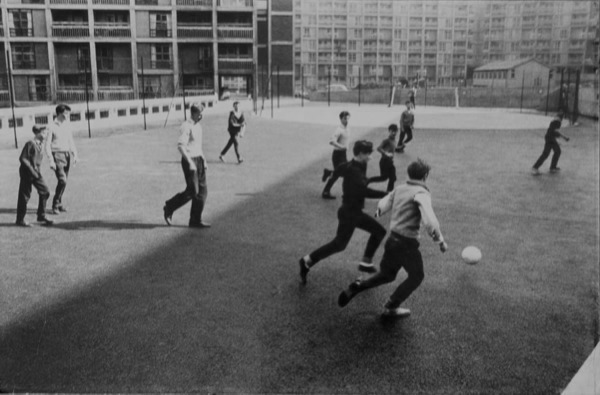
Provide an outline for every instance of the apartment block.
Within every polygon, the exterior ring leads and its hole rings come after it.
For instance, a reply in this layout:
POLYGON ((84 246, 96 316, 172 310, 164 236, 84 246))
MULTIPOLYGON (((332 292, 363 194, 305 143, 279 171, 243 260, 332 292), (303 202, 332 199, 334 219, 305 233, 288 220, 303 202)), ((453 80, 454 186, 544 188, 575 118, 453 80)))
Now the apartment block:
POLYGON ((252 95, 259 69, 278 65, 282 94, 291 95, 293 87, 292 39, 292 1, 242 0, 3 0, 0 4, 0 66, 3 70, 0 76, 0 101, 7 103, 9 87, 8 60, 14 84, 14 97, 17 102, 81 102, 88 93, 90 100, 125 100, 180 95, 184 89, 187 96, 218 94, 226 88, 252 95))

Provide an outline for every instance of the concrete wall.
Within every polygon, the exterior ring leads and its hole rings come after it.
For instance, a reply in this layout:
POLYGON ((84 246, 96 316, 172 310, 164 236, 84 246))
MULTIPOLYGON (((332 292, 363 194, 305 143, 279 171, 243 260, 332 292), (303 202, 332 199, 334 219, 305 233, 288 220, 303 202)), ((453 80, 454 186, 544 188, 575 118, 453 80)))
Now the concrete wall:
POLYGON ((45 10, 32 10, 33 35, 36 37, 47 37, 46 22, 46 17, 45 10))
POLYGON ((150 21, 149 12, 141 10, 136 10, 135 14, 136 22, 136 37, 141 38, 150 37, 150 21))
POLYGON ((35 43, 34 46, 35 55, 36 69, 44 69, 48 71, 49 67, 48 44, 44 42, 45 43, 35 43))
POLYGON ((293 21, 292 16, 285 16, 279 15, 273 17, 272 22, 272 41, 293 41, 293 21))

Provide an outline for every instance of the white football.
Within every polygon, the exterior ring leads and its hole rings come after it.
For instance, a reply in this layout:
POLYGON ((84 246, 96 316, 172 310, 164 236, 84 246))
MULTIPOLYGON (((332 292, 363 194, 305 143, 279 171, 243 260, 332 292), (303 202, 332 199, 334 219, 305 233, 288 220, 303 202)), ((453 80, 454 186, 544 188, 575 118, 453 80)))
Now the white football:
POLYGON ((474 246, 469 246, 465 248, 464 248, 461 255, 465 263, 470 264, 475 264, 479 262, 481 260, 482 256, 480 249, 474 246))

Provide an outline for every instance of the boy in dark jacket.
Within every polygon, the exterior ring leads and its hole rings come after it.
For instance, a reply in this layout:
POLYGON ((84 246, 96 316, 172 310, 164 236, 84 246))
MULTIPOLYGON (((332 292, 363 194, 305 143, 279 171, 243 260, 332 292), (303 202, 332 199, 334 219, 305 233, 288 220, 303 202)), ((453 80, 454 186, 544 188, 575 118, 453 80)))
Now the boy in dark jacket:
POLYGON ((396 135, 398 131, 398 128, 396 124, 390 124, 388 128, 389 133, 388 138, 384 139, 377 149, 377 151, 382 155, 379 163, 380 171, 380 176, 369 178, 368 183, 388 181, 387 192, 391 192, 393 190, 396 179, 396 169, 393 162, 395 147, 396 149, 396 135))
POLYGON ((563 138, 566 142, 570 139, 559 132, 562 123, 563 115, 562 113, 558 113, 555 118, 551 122, 545 136, 545 143, 543 151, 541 155, 532 167, 532 175, 540 175, 539 168, 549 156, 551 151, 554 151, 551 161, 550 172, 556 172, 561 169, 557 166, 561 153, 561 149, 558 143, 558 138, 563 138))
POLYGON ((335 172, 344 178, 342 186, 343 192, 342 204, 338 211, 338 229, 334 239, 311 253, 303 257, 299 261, 301 282, 306 285, 306 278, 310 268, 322 260, 345 249, 349 242, 355 229, 359 228, 371 234, 367 244, 362 261, 359 266, 359 271, 372 272, 376 271, 372 263, 372 259, 376 251, 386 234, 385 228, 372 217, 363 212, 365 198, 383 198, 387 193, 368 188, 368 183, 366 175, 367 165, 373 150, 372 142, 361 140, 355 143, 353 149, 354 158, 349 162, 336 168, 335 172))
POLYGON ((19 159, 21 164, 19 170, 20 178, 20 182, 17 207, 17 212, 16 225, 26 227, 31 225, 25 221, 25 217, 27 210, 27 204, 30 198, 33 185, 39 193, 39 201, 37 213, 37 221, 45 225, 52 225, 53 221, 49 220, 45 214, 46 204, 49 197, 50 193, 41 173, 41 164, 43 156, 43 149, 42 144, 44 140, 44 127, 33 126, 32 130, 34 134, 34 138, 26 143, 22 151, 19 159))

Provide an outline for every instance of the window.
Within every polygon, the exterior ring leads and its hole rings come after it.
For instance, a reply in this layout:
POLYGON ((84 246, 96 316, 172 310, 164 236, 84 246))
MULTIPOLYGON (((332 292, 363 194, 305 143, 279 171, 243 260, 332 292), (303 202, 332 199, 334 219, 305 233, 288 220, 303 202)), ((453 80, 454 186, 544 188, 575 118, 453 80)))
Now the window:
POLYGON ((150 13, 150 37, 171 37, 170 15, 166 13, 150 13))
POLYGON ((515 77, 515 69, 511 69, 511 78, 514 79, 515 77))
POLYGON ((48 95, 49 89, 48 78, 44 76, 33 76, 29 78, 29 97, 31 101, 44 101, 48 100, 48 95))
POLYGON ((171 69, 172 65, 171 58, 172 60, 171 50, 171 46, 163 44, 156 44, 151 46, 151 68, 156 69, 171 69))
POLYGON ((32 16, 31 11, 21 10, 14 10, 9 12, 9 28, 11 36, 22 37, 28 37, 33 36, 33 31, 32 16))
POLYGON ((113 70, 113 56, 112 49, 107 46, 102 47, 96 46, 97 69, 100 71, 113 70))
POLYGON ((13 44, 13 67, 16 69, 36 69, 35 54, 33 44, 13 44))

